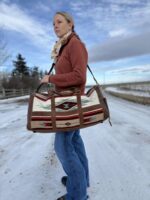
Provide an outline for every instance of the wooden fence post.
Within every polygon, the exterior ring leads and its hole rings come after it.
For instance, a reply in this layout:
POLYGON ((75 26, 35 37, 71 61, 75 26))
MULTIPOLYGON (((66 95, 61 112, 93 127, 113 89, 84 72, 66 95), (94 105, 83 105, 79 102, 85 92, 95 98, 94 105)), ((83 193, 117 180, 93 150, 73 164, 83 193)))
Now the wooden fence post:
POLYGON ((5 90, 6 89, 2 88, 2 97, 5 97, 6 95, 5 90))
POLYGON ((21 94, 23 97, 24 93, 24 89, 21 89, 21 94))
POLYGON ((13 96, 16 96, 16 89, 13 89, 13 96))

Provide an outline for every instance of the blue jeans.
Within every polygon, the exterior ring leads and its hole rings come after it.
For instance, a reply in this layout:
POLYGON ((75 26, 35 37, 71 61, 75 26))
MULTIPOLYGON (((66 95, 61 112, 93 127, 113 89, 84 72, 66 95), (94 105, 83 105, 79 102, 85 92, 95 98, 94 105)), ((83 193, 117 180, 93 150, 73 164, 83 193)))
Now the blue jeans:
POLYGON ((55 145, 55 151, 62 165, 62 166, 68 177, 66 186, 67 188, 66 200, 86 200, 87 198, 87 188, 89 185, 89 175, 88 164, 88 160, 86 156, 85 148, 81 137, 80 134, 80 130, 74 130, 76 131, 58 132, 56 133, 54 147, 55 145))

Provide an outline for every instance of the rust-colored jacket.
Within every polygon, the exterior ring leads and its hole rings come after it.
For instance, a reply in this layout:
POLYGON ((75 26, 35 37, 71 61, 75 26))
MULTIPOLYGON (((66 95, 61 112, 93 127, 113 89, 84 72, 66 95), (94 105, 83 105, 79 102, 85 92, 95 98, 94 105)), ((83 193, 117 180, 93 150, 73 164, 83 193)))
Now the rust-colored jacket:
POLYGON ((86 49, 84 45, 74 32, 69 37, 67 43, 62 46, 60 50, 60 54, 56 63, 55 68, 56 74, 54 75, 50 75, 49 80, 51 83, 55 84, 56 88, 56 89, 61 90, 67 89, 70 87, 78 86, 80 89, 82 94, 83 93, 84 93, 86 81, 86 75, 88 58, 88 54, 86 49))

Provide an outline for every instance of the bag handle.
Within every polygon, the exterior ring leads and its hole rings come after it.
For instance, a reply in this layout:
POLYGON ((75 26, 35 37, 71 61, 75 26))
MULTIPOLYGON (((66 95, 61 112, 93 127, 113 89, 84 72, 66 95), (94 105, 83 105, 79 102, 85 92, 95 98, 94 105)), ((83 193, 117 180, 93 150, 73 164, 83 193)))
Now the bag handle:
MULTIPOLYGON (((88 64, 87 67, 91 74, 93 78, 97 85, 99 85, 99 84, 96 79, 90 67, 89 66, 88 64)), ((52 63, 52 65, 48 73, 48 75, 50 75, 55 65, 55 63, 52 63)))
MULTIPOLYGON (((52 89, 50 93, 48 89, 48 91, 49 95, 51 92, 51 95, 55 95, 60 96, 69 95, 80 94, 80 89, 77 87, 72 87, 69 89, 61 91, 57 91, 52 89)), ((42 83, 37 87, 36 92, 37 93, 38 93, 41 87, 44 85, 48 86, 48 84, 46 83, 42 83)))
MULTIPOLYGON (((47 83, 40 83, 36 90, 36 93, 38 93, 38 92, 43 85, 47 85, 47 83)), ((48 73, 49 75, 51 73, 55 65, 55 63, 52 63, 52 65, 48 73)))
POLYGON ((40 83, 35 92, 38 93, 40 89, 43 85, 49 85, 46 83, 40 83))
MULTIPOLYGON (((99 85, 99 84, 96 79, 90 67, 89 66, 88 64, 87 67, 91 74, 93 78, 97 85, 99 85)), ((36 91, 38 94, 38 92, 43 85, 48 83, 42 83, 37 87, 36 91)), ((48 75, 50 75, 55 65, 55 63, 52 63, 52 65, 48 73, 48 75)))

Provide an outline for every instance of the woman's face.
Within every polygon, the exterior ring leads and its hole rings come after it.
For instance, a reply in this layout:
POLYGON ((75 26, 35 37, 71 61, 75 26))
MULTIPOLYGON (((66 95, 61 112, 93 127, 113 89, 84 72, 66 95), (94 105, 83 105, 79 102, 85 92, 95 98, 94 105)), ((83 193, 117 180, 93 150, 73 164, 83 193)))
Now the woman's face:
POLYGON ((68 32, 72 30, 72 24, 67 21, 62 15, 58 14, 56 14, 54 18, 54 22, 53 22, 55 34, 58 35, 56 36, 60 38, 62 37, 68 32))

